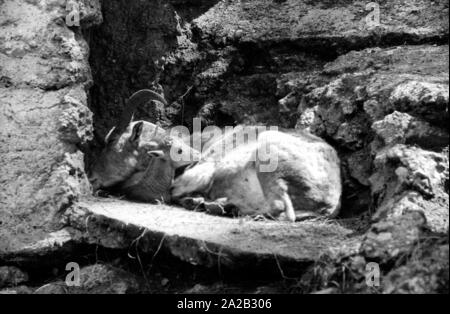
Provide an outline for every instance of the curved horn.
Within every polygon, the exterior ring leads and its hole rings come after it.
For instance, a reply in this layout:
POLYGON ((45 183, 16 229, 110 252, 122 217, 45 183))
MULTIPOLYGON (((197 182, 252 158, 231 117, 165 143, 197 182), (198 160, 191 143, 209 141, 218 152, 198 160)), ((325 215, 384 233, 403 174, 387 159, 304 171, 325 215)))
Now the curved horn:
POLYGON ((129 99, 128 101, 130 105, 138 104, 136 105, 138 105, 144 102, 146 102, 150 100, 155 100, 167 105, 167 102, 163 96, 151 90, 145 89, 134 93, 129 99))
POLYGON ((136 92, 127 100, 125 108, 118 126, 116 129, 118 131, 123 131, 129 124, 132 120, 134 114, 137 107, 149 101, 154 100, 162 103, 167 106, 167 102, 163 96, 153 91, 146 89, 140 90, 136 92))

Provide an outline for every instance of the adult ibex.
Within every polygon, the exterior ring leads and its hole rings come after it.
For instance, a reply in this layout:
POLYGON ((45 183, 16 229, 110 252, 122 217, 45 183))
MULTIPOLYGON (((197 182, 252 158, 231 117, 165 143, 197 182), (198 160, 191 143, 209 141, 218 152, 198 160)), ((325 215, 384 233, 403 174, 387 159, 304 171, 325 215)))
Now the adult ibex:
POLYGON ((131 96, 128 100, 123 114, 117 126, 113 127, 105 138, 105 145, 101 152, 90 166, 88 170, 88 176, 94 190, 105 188, 115 188, 131 199, 153 202, 157 200, 170 202, 170 188, 176 168, 190 164, 187 160, 175 161, 170 158, 169 151, 172 149, 179 152, 197 154, 190 147, 179 140, 170 138, 165 130, 149 122, 143 121, 132 121, 136 108, 145 103, 152 100, 167 104, 164 97, 150 90, 140 90, 131 96))
POLYGON ((308 133, 301 132, 291 135, 283 132, 273 131, 255 132, 255 128, 239 127, 217 139, 211 144, 207 143, 200 162, 188 169, 173 182, 172 189, 172 198, 181 199, 185 196, 199 193, 221 206, 232 205, 238 208, 240 213, 248 215, 267 215, 276 217, 283 213, 288 220, 294 221, 298 218, 314 216, 335 217, 339 211, 342 188, 341 183, 340 162, 335 150, 323 140, 308 133), (253 133, 252 140, 235 142, 236 137, 243 139, 243 133, 249 133, 253 133), (223 149, 231 142, 237 145, 231 149, 223 149), (266 150, 270 152, 262 159, 261 157, 266 150))

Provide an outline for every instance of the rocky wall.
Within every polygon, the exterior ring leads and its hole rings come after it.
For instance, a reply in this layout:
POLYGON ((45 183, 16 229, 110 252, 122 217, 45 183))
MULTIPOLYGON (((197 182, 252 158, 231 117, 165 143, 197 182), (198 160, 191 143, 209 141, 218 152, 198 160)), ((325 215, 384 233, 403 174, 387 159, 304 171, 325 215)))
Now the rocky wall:
POLYGON ((18 250, 44 238, 47 233, 58 228, 55 218, 82 195, 90 193, 90 188, 84 173, 83 155, 79 149, 93 138, 92 114, 87 105, 87 92, 92 83, 92 79, 88 60, 89 48, 80 30, 102 22, 99 3, 93 0, 75 1, 59 1, 5 0, 0 2, 0 187, 0 252, 4 253, 18 250), (79 8, 80 25, 69 28, 66 23, 66 17, 74 4, 79 8))

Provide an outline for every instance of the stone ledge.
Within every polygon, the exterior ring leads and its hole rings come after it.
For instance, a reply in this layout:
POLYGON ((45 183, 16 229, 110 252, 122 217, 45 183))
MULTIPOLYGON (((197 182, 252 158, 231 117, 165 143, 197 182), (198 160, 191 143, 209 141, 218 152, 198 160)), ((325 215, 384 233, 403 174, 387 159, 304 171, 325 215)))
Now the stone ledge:
POLYGON ((253 267, 271 265, 275 266, 281 262, 285 265, 298 265, 317 261, 325 255, 334 259, 357 252, 359 245, 359 238, 351 236, 352 231, 341 226, 337 223, 315 221, 295 223, 268 221, 253 221, 245 218, 235 219, 213 216, 204 213, 188 211, 180 208, 163 205, 155 205, 111 199, 82 201, 66 215, 70 226, 83 232, 85 240, 89 243, 95 243, 107 248, 126 249, 138 244, 140 252, 154 254, 161 249, 182 260, 192 264, 212 267, 218 264, 230 268, 253 267))

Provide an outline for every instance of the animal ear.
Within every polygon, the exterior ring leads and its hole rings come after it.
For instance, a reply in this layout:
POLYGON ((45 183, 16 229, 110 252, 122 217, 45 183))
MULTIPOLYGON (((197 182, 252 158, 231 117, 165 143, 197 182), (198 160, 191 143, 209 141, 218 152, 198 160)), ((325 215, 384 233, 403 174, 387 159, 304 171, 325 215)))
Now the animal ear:
POLYGON ((130 142, 135 143, 137 144, 141 135, 143 127, 143 123, 142 121, 137 123, 133 126, 132 133, 129 139, 130 142))
POLYGON ((165 156, 163 151, 161 150, 153 150, 155 151, 151 151, 147 152, 148 155, 155 158, 161 158, 165 156))

